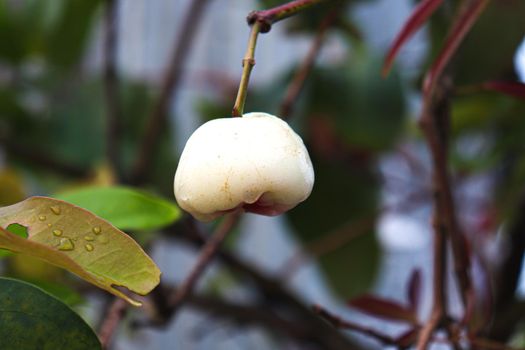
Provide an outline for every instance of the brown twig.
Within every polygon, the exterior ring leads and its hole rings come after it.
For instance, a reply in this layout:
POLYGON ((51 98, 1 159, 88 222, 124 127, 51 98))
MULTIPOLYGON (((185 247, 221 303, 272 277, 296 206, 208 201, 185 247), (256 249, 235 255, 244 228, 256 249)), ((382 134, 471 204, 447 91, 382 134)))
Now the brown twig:
POLYGON ((314 312, 327 321, 336 328, 341 329, 351 330, 370 337, 380 342, 384 345, 398 345, 396 339, 390 336, 368 327, 361 325, 357 323, 345 320, 338 316, 331 313, 319 305, 314 305, 313 308, 314 312))
MULTIPOLYGON (((264 301, 268 304, 267 309, 276 308, 274 312, 290 314, 299 322, 308 325, 308 332, 314 334, 317 341, 325 349, 341 350, 346 349, 357 349, 357 347, 338 331, 332 327, 328 325, 313 313, 309 306, 305 304, 288 291, 283 285, 282 281, 267 275, 248 262, 240 259, 235 255, 219 249, 216 256, 230 269, 237 274, 244 277, 244 281, 248 280, 256 286, 256 291, 262 296, 264 301)), ((206 243, 206 238, 192 220, 188 220, 183 228, 179 226, 171 228, 166 232, 170 233, 167 237, 173 239, 181 240, 194 246, 200 248, 206 243)), ((160 287, 155 289, 152 294, 162 324, 171 319, 171 311, 166 300, 171 293, 164 294, 164 288, 160 287)), ((193 296, 189 295, 187 300, 188 304, 193 296)))
POLYGON ((118 0, 106 0, 106 4, 104 18, 105 35, 104 42, 104 89, 105 95, 107 124, 106 137, 106 155, 109 162, 118 179, 121 177, 120 171, 119 152, 119 148, 121 129, 120 125, 122 118, 118 92, 119 86, 116 65, 118 45, 118 0))
POLYGON ((286 91, 280 107, 280 117, 284 119, 288 119, 292 113, 294 105, 297 100, 299 95, 303 88, 306 80, 312 69, 316 59, 318 56, 329 28, 330 28, 340 13, 340 6, 335 6, 333 10, 328 13, 322 21, 314 39, 305 58, 296 72, 286 91))
POLYGON ((521 194, 513 214, 513 217, 506 230, 506 234, 508 251, 504 256, 497 270, 496 279, 494 283, 494 297, 493 304, 495 312, 491 326, 487 333, 492 338, 501 341, 507 340, 511 336, 512 332, 519 323, 519 317, 523 318, 525 307, 517 303, 515 297, 518 286, 519 279, 522 272, 523 261, 525 250, 525 214, 525 190, 521 194))
POLYGON ((295 15, 295 14, 321 2, 326 0, 295 0, 284 4, 267 10, 255 11, 249 14, 247 18, 248 23, 252 25, 258 21, 261 25, 261 33, 266 33, 270 31, 272 24, 281 20, 289 17, 295 15))
POLYGON ((452 197, 448 169, 448 136, 450 112, 450 89, 449 82, 442 81, 440 85, 436 87, 434 100, 424 108, 420 122, 420 126, 425 136, 433 160, 432 167, 434 211, 433 218, 434 239, 433 306, 430 318, 422 330, 417 345, 417 350, 425 350, 435 329, 441 326, 446 315, 446 298, 445 294, 446 268, 446 245, 447 239, 460 234, 456 220, 454 203, 452 197))
POLYGON ((99 331, 99 338, 103 349, 107 349, 110 345, 114 334, 117 329, 121 319, 123 318, 126 312, 127 308, 127 303, 122 299, 115 297, 107 313, 104 318, 99 331))
POLYGON ((173 318, 178 309, 182 304, 187 296, 191 293, 196 283, 214 257, 216 255, 221 244, 239 220, 242 211, 237 211, 227 215, 223 220, 203 247, 196 263, 188 276, 177 290, 168 300, 168 306, 171 310, 173 318))
POLYGON ((138 148, 138 155, 133 166, 131 176, 130 182, 134 184, 138 184, 144 181, 152 160, 152 155, 162 132, 167 119, 169 102, 176 99, 183 73, 186 60, 190 51, 190 47, 193 41, 203 14, 205 6, 210 0, 193 0, 182 24, 181 29, 172 53, 170 63, 165 72, 159 96, 148 118, 148 123, 145 129, 145 132, 138 148))

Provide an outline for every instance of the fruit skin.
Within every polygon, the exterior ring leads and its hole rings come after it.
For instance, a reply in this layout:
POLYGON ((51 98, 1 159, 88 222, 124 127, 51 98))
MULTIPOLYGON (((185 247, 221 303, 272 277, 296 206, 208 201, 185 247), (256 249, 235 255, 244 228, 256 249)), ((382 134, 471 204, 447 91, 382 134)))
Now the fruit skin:
POLYGON ((179 206, 201 221, 210 221, 223 214, 241 208, 246 211, 271 216, 280 214, 296 206, 310 195, 314 182, 314 172, 310 158, 302 140, 285 121, 267 113, 255 112, 245 114, 240 118, 224 118, 212 120, 204 124, 195 131, 188 140, 181 156, 174 180, 174 192, 179 206))

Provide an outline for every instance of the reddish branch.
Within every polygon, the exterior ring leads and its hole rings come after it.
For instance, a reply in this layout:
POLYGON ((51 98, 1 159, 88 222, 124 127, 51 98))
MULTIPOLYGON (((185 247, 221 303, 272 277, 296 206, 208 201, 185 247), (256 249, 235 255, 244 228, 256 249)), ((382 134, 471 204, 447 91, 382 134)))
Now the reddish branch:
POLYGON ((202 275, 206 268, 217 253, 220 246, 228 234, 231 231, 238 221, 241 214, 240 210, 226 216, 203 247, 201 251, 197 262, 188 276, 174 294, 169 298, 168 303, 169 308, 172 310, 172 317, 175 315, 178 309, 192 291, 196 283, 202 275))
POLYGON ((324 1, 326 0, 295 0, 273 8, 259 11, 255 11, 249 14, 247 18, 248 24, 252 25, 258 21, 261 25, 261 33, 265 33, 270 31, 272 24, 281 20, 289 17, 312 6, 324 1))
POLYGON ((138 148, 139 153, 132 168, 131 183, 138 184, 144 181, 147 173, 149 171, 155 149, 166 124, 170 101, 176 100, 184 70, 186 60, 190 51, 190 47, 194 39, 206 5, 210 0, 193 0, 187 14, 182 24, 180 32, 173 50, 170 63, 163 75, 164 79, 159 96, 147 121, 145 132, 138 148))
POLYGON ((382 333, 371 328, 363 326, 357 323, 345 320, 340 317, 333 314, 328 311, 322 307, 318 305, 314 305, 313 310, 321 317, 327 321, 336 328, 341 329, 351 330, 370 337, 381 342, 384 345, 398 345, 395 339, 388 335, 382 333))
POLYGON ((120 166, 118 157, 119 153, 119 144, 121 129, 120 124, 122 119, 118 93, 118 79, 116 66, 118 43, 118 0, 106 0, 106 5, 104 19, 105 32, 104 49, 104 90, 105 94, 107 122, 106 139, 106 153, 108 161, 120 179, 120 166))
MULTIPOLYGON (((433 307, 431 316, 427 324, 423 327, 417 348, 421 350, 425 349, 435 329, 440 327, 447 311, 446 306, 445 285, 446 277, 446 243, 449 236, 452 240, 455 235, 461 235, 458 227, 448 171, 448 140, 450 109, 450 84, 443 81, 441 85, 436 88, 434 100, 426 107, 420 120, 420 126, 424 134, 432 156, 432 168, 434 209, 433 220, 434 238, 433 307)), ((470 281, 467 276, 465 281, 470 281)))
MULTIPOLYGON (((303 324, 309 335, 305 337, 317 344, 323 349, 339 350, 354 349, 359 349, 337 330, 327 324, 311 311, 310 307, 302 302, 287 290, 282 281, 267 275, 248 262, 240 259, 235 255, 220 249, 218 249, 217 256, 224 265, 237 276, 242 279, 243 284, 254 285, 256 294, 260 296, 259 309, 264 309, 271 315, 261 316, 259 320, 255 314, 254 323, 282 332, 288 330, 280 328, 280 322, 270 322, 273 317, 279 315, 296 324, 303 324)), ((202 247, 206 242, 206 236, 198 229, 193 220, 188 220, 184 227, 171 228, 167 237, 188 243, 197 248, 202 247)), ((172 311, 169 307, 168 299, 174 293, 167 291, 165 287, 161 286, 153 291, 151 296, 160 319, 153 324, 163 325, 171 319, 172 311)), ((222 310, 226 312, 217 312, 217 315, 229 319, 235 318, 237 313, 229 314, 222 307, 218 309, 210 306, 206 310, 215 314, 215 310, 222 310)), ((186 298, 185 305, 194 306, 195 298, 201 298, 191 294, 186 298)), ((296 334, 287 331, 288 336, 295 339, 304 340, 305 336, 296 334)), ((249 322, 241 317, 240 322, 249 322)), ((254 308, 246 304, 248 310, 254 308)))
POLYGON ((285 119, 289 118, 293 111, 293 107, 299 95, 321 49, 328 30, 337 18, 341 10, 340 6, 335 6, 322 21, 306 57, 297 71, 288 87, 281 105, 280 112, 280 116, 285 119))
POLYGON ((121 319, 123 318, 126 312, 127 308, 127 303, 123 299, 115 298, 105 316, 102 324, 99 331, 99 338, 103 349, 107 349, 110 345, 114 334, 117 329, 121 319))

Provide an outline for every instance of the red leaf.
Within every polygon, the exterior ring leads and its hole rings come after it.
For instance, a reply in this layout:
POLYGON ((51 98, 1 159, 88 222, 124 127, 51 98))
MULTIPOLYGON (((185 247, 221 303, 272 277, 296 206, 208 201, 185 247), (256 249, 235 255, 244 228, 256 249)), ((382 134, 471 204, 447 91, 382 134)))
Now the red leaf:
POLYGON ((416 7, 396 37, 387 54, 384 63, 382 73, 384 77, 387 76, 392 66, 394 60, 398 52, 405 42, 407 42, 423 24, 435 11, 438 7, 442 4, 443 0, 422 0, 416 7))
POLYGON ((521 99, 525 99, 525 84, 520 82, 493 81, 489 81, 482 84, 482 88, 485 90, 498 92, 514 97, 521 99))
POLYGON ((421 273, 419 269, 415 269, 412 273, 408 285, 407 292, 407 296, 411 309, 417 314, 418 307, 421 294, 421 273))
POLYGON ((424 93, 428 96, 429 92, 433 89, 435 83, 439 77, 464 38, 478 18, 488 3, 488 0, 471 0, 464 3, 465 4, 460 10, 445 42, 445 43, 438 56, 427 73, 423 86, 424 93))
POLYGON ((372 315, 381 318, 399 321, 405 321, 413 324, 417 323, 416 315, 411 308, 408 308, 394 301, 380 298, 370 295, 365 295, 354 299, 349 302, 350 306, 355 308, 364 313, 372 315))

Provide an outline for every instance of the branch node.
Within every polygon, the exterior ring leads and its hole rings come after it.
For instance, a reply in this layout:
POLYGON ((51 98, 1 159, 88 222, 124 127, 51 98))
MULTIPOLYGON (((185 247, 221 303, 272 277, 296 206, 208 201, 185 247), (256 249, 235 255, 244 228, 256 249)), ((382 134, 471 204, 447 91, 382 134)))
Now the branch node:
POLYGON ((246 19, 249 26, 253 26, 255 23, 259 23, 260 29, 260 33, 267 33, 271 30, 272 26, 272 21, 269 19, 265 17, 261 16, 261 11, 253 11, 248 14, 248 15, 246 19))

